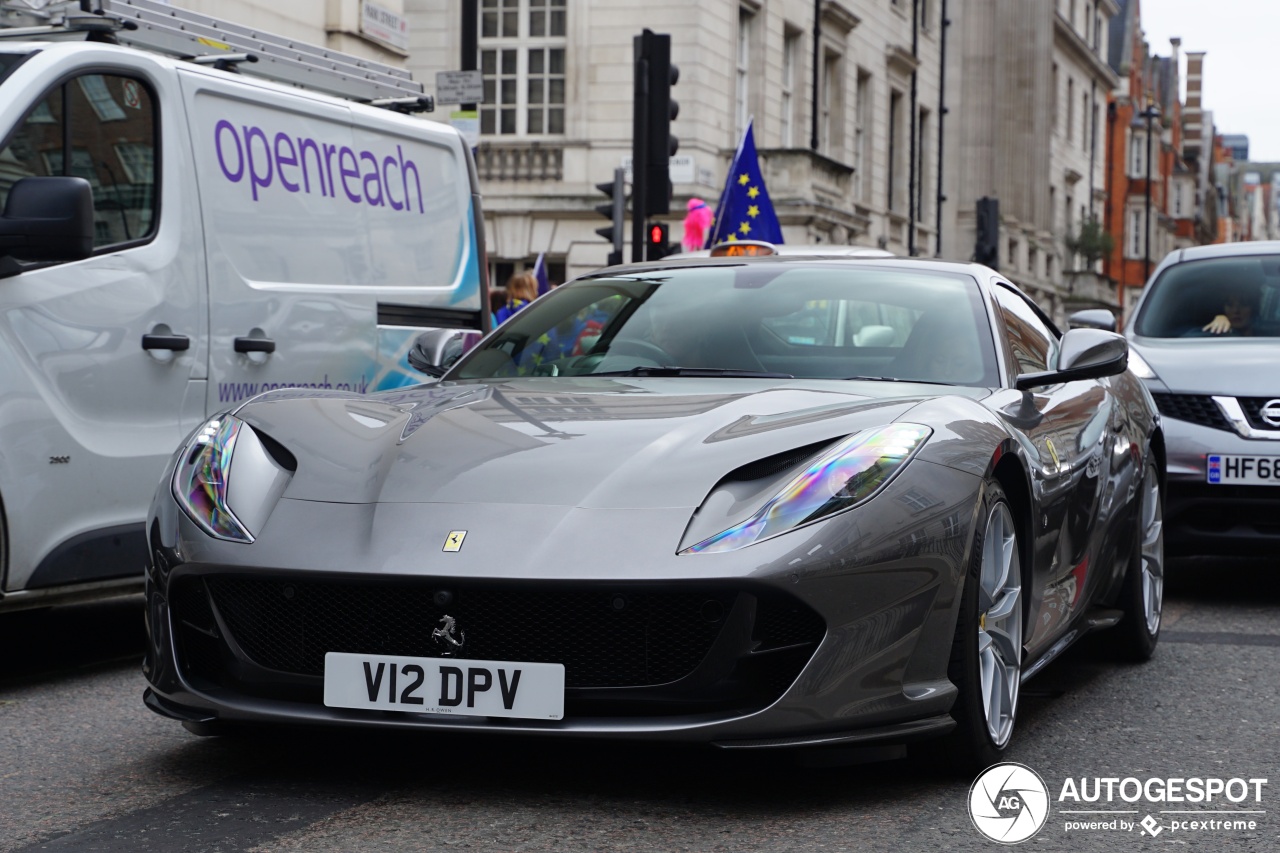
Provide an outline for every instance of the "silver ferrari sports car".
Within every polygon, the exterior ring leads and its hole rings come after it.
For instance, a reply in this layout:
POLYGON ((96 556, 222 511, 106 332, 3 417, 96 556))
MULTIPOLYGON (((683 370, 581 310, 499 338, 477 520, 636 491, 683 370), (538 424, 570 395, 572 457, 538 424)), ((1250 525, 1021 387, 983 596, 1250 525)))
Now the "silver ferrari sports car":
POLYGON ((609 268, 562 285, 521 311, 426 385, 371 395, 294 390, 265 393, 206 422, 177 452, 158 491, 149 523, 147 705, 200 734, 271 723, 703 742, 727 748, 897 744, 939 736, 959 763, 987 765, 1008 746, 1016 722, 1020 686, 1087 631, 1114 626, 1111 649, 1130 658, 1148 658, 1159 636, 1163 571, 1163 440, 1150 393, 1128 370, 1125 339, 1097 328, 1060 332, 1018 289, 985 266, 901 259, 776 257, 745 260, 710 258, 609 268))

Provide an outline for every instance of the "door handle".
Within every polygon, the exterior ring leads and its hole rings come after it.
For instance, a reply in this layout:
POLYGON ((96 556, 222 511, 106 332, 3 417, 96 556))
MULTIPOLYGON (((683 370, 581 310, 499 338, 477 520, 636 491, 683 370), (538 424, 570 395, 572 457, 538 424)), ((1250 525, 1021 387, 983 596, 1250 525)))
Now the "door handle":
POLYGON ((276 345, 272 339, 244 337, 236 337, 234 340, 234 350, 238 353, 249 353, 253 352, 268 353, 274 353, 276 345))
POLYGON ((190 338, 184 335, 160 334, 143 334, 142 339, 142 349, 147 350, 187 351, 190 347, 190 338))

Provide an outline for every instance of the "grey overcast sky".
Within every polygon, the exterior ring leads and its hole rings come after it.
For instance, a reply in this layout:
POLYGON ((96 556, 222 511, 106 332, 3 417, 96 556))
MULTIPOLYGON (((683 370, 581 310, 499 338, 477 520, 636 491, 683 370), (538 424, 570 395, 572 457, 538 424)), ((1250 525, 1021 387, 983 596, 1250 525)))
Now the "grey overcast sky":
MULTIPOLYGON (((1181 51, 1204 51, 1203 107, 1213 111, 1217 133, 1242 133, 1249 137, 1250 160, 1280 162, 1280 93, 1276 84, 1280 23, 1280 0, 1140 0, 1141 24, 1154 54, 1167 56, 1171 53, 1170 37, 1182 37, 1181 51)), ((1182 71, 1185 88, 1185 58, 1182 71)))

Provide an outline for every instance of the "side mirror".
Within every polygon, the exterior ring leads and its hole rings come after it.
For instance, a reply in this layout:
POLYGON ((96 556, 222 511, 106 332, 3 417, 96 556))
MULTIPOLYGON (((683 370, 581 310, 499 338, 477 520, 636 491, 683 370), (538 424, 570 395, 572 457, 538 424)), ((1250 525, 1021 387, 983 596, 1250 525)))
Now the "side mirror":
POLYGON ((412 367, 428 376, 440 377, 459 359, 466 349, 466 340, 469 330, 461 329, 432 329, 419 334, 407 355, 407 359, 412 367))
POLYGON ((1116 332, 1116 319, 1113 313, 1106 309, 1088 309, 1075 312, 1068 317, 1068 324, 1070 328, 1088 328, 1111 332, 1116 332))
POLYGON ((0 223, 0 256, 27 261, 61 261, 78 260, 92 256, 94 245, 94 215, 91 185, 84 178, 60 177, 25 177, 11 186, 0 223))
POLYGON ((1115 375, 1125 372, 1128 361, 1128 341, 1116 333, 1087 328, 1069 330, 1061 339, 1057 369, 1048 372, 1029 374, 1018 377, 1015 387, 1020 391, 1051 384, 1115 375))

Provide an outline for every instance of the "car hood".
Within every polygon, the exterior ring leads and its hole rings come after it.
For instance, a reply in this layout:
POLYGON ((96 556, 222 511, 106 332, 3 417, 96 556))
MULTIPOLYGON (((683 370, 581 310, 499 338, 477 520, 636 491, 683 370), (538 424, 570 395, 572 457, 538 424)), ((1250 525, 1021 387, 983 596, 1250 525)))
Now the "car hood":
POLYGON ((1171 392, 1209 395, 1213 394, 1244 397, 1280 395, 1280 383, 1275 374, 1276 363, 1280 363, 1280 339, 1232 337, 1220 338, 1157 339, 1137 337, 1130 340, 1130 344, 1152 368, 1160 380, 1171 392))
MULTIPOLYGON (((745 464, 786 451, 837 439, 862 429, 891 423, 925 398, 938 394, 938 387, 903 383, 799 383, 780 388, 776 380, 660 378, 531 378, 491 384, 438 384, 367 396, 327 393, 282 392, 257 398, 235 413, 246 423, 291 451, 298 463, 283 498, 346 503, 400 502, 500 503, 609 508, 697 506, 722 476, 745 464)), ((979 397, 983 389, 946 389, 950 392, 979 397)))

